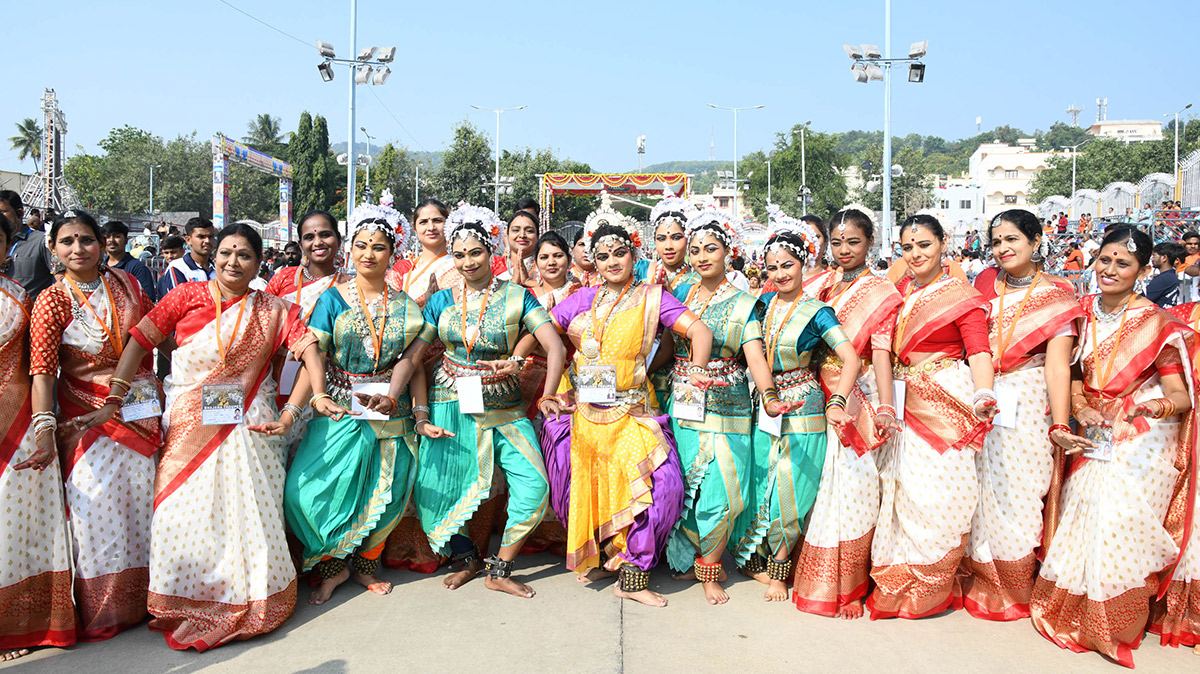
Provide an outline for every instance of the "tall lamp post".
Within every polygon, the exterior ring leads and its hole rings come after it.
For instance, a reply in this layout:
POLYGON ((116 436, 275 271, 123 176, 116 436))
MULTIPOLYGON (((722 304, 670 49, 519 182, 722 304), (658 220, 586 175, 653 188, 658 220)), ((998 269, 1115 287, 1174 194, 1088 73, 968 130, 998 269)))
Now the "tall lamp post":
POLYGON ((842 45, 847 54, 854 62, 851 69, 855 81, 862 83, 882 80, 884 84, 884 136, 882 181, 883 193, 883 249, 890 255, 892 243, 891 183, 892 176, 891 101, 891 71, 894 64, 909 64, 908 82, 923 82, 926 66, 919 60, 927 54, 928 41, 922 41, 911 44, 908 58, 891 58, 891 0, 885 0, 885 39, 884 50, 881 55, 877 45, 842 45))
POLYGON ((370 166, 373 162, 373 158, 371 154, 371 142, 376 138, 367 132, 364 125, 360 128, 367 140, 366 166, 366 170, 364 192, 364 199, 369 195, 373 197, 373 192, 371 188, 370 177, 370 166))
POLYGON ((805 138, 807 129, 811 123, 811 120, 804 123, 800 128, 801 148, 801 158, 802 180, 800 195, 802 203, 802 215, 808 215, 807 210, 810 199, 811 192, 807 185, 806 174, 806 163, 805 138))
POLYGON ((150 171, 149 182, 149 214, 152 218, 154 214, 154 169, 162 166, 147 163, 150 171))
MULTIPOLYGON (((352 75, 349 79, 348 120, 348 141, 347 154, 351 157, 355 156, 356 107, 356 85, 363 84, 383 85, 390 76, 390 67, 386 65, 394 61, 396 47, 367 47, 358 52, 357 57, 353 59, 336 59, 334 48, 331 43, 318 40, 316 44, 323 61, 317 67, 323 81, 328 82, 333 80, 334 74, 332 63, 350 67, 352 75)), ((347 175, 346 194, 346 204, 347 220, 355 204, 356 187, 354 170, 350 170, 347 175)), ((357 46, 357 0, 350 0, 350 53, 355 53, 357 46)))
POLYGON ((1076 161, 1078 148, 1091 142, 1092 138, 1089 138, 1073 146, 1069 146, 1072 153, 1072 181, 1071 200, 1068 209, 1068 218, 1072 215, 1073 204, 1076 191, 1076 161))
MULTIPOLYGON (((1179 140, 1180 134, 1179 119, 1179 115, 1192 107, 1192 103, 1188 103, 1185 107, 1174 113, 1174 128, 1173 132, 1174 140, 1174 153, 1173 174, 1175 178, 1174 198, 1177 202, 1181 197, 1181 174, 1179 160, 1179 140)), ((1168 112, 1164 117, 1171 116, 1168 112)))
POLYGON ((708 102, 709 108, 728 110, 733 112, 733 150, 734 158, 733 181, 735 191, 733 203, 733 218, 735 222, 738 220, 738 204, 740 196, 737 190, 738 180, 737 123, 738 113, 743 110, 763 109, 764 105, 737 107, 720 106, 708 102))
POLYGON ((494 212, 499 213, 498 203, 501 187, 499 161, 500 163, 500 115, 504 112, 521 110, 528 106, 523 105, 511 108, 503 109, 491 109, 475 105, 469 106, 475 110, 494 112, 496 116, 495 159, 494 212))

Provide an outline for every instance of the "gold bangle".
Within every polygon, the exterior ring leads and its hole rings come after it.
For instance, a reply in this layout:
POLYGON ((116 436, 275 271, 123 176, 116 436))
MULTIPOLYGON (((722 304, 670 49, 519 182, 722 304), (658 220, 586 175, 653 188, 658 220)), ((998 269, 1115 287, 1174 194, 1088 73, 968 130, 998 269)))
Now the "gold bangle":
POLYGON ((132 386, 129 381, 113 376, 110 380, 110 389, 113 384, 119 384, 124 386, 127 391, 131 390, 132 386))
POLYGON ((327 393, 322 393, 311 397, 309 402, 309 406, 315 410, 315 403, 320 400, 327 398, 332 400, 333 396, 327 393))

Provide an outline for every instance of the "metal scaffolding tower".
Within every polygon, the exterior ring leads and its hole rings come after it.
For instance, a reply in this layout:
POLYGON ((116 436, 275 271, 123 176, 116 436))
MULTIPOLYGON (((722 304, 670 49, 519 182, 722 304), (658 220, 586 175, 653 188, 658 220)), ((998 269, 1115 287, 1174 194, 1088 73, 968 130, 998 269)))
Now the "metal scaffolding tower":
POLYGON ((41 173, 36 175, 28 182, 21 195, 23 204, 28 208, 53 209, 59 213, 71 208, 83 208, 76 193, 67 182, 63 173, 63 144, 67 129, 64 115, 58 107, 54 89, 45 89, 42 104, 44 114, 43 137, 43 165, 41 173))

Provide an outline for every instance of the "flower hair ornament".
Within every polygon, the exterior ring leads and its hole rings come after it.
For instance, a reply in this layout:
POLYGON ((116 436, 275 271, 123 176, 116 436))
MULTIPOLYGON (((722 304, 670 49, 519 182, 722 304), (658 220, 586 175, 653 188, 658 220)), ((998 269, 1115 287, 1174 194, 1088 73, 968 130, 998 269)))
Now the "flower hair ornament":
POLYGON ((818 249, 819 243, 818 233, 812 225, 795 219, 785 214, 779 207, 771 204, 771 219, 772 225, 768 232, 768 238, 763 255, 785 250, 794 256, 807 266, 814 266, 819 253, 818 249))
POLYGON ((653 207, 650 214, 650 223, 656 229, 661 221, 677 221, 682 227, 697 214, 697 210, 689 200, 678 197, 670 190, 666 189, 660 202, 653 207))
POLYGON ((447 219, 444 228, 444 235, 448 248, 457 240, 475 236, 494 255, 503 255, 503 241, 504 223, 491 209, 460 202, 447 219))
POLYGON ((740 231, 724 212, 710 206, 698 212, 687 221, 685 229, 686 238, 690 246, 694 237, 710 233, 720 240, 727 250, 727 259, 742 255, 744 251, 744 242, 740 231))
POLYGON ((592 240, 593 236, 599 228, 606 225, 613 226, 625 234, 623 236, 614 233, 603 236, 595 245, 603 244, 612 245, 623 243, 627 245, 636 258, 642 244, 641 238, 635 227, 635 223, 629 218, 619 213, 612 208, 611 199, 606 191, 601 191, 601 206, 590 214, 585 221, 583 238, 587 246, 587 255, 594 260, 594 246, 592 240))
POLYGON ((412 237, 412 229, 406 218, 395 209, 387 206, 364 203, 354 208, 348 219, 348 227, 351 233, 350 239, 351 243, 360 232, 378 231, 383 234, 392 245, 391 263, 394 264, 403 250, 408 247, 412 237))
POLYGON ((863 205, 856 203, 850 203, 839 209, 840 218, 835 216, 834 220, 829 221, 829 229, 831 232, 836 228, 841 236, 845 236, 845 218, 848 212, 853 211, 857 211, 866 217, 870 223, 873 230, 878 227, 873 212, 863 205))

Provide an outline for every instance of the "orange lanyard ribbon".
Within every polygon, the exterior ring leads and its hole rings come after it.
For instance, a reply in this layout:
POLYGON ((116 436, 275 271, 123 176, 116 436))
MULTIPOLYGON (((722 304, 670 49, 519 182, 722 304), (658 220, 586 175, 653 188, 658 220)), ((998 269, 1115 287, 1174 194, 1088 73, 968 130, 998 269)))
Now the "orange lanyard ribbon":
MULTIPOLYGON (((593 299, 590 312, 592 320, 592 324, 591 328, 593 336, 596 341, 601 341, 604 328, 597 320, 595 314, 597 302, 601 291, 598 291, 596 296, 593 299)), ((604 323, 606 324, 629 289, 631 288, 633 280, 631 276, 626 282, 616 300, 605 315, 604 323)))
POLYGON ((1000 294, 997 314, 998 364, 1002 367, 1004 356, 1015 332, 1016 327, 1033 290, 1040 281, 1041 272, 1039 270, 1025 293, 1009 328, 1007 336, 1004 335, 1003 328, 1004 300, 1007 293, 1008 285, 1004 283, 1000 294))
MULTIPOLYGON (((225 364, 227 352, 222 340, 221 333, 222 301, 218 286, 216 281, 210 281, 209 290, 214 303, 215 315, 216 339, 218 347, 218 351, 221 358, 222 364, 225 364)), ((249 295, 243 295, 241 304, 231 338, 231 345, 237 338, 245 307, 249 300, 249 295)))
POLYGON ((474 346, 481 334, 482 330, 482 323, 488 304, 492 290, 490 282, 483 299, 477 321, 477 331, 474 338, 469 338, 466 333, 467 321, 466 322, 467 303, 468 305, 466 283, 464 278, 462 289, 463 305, 460 314, 460 331, 462 334, 466 348, 466 357, 468 362, 474 346))
POLYGON ((360 286, 355 282, 355 287, 363 314, 371 335, 374 349, 374 354, 375 368, 378 369, 379 361, 381 355, 383 339, 383 333, 386 328, 388 316, 387 305, 388 307, 388 289, 385 282, 382 293, 384 300, 383 304, 384 308, 382 324, 377 334, 374 324, 374 321, 369 311, 365 296, 360 286))
POLYGON ((94 316, 113 346, 118 359, 123 351, 123 341, 121 335, 120 325, 114 298, 106 280, 101 273, 100 279, 105 289, 110 310, 110 316, 115 330, 110 328, 106 321, 101 318, 73 279, 68 276, 63 277, 76 295, 82 305, 94 316))

